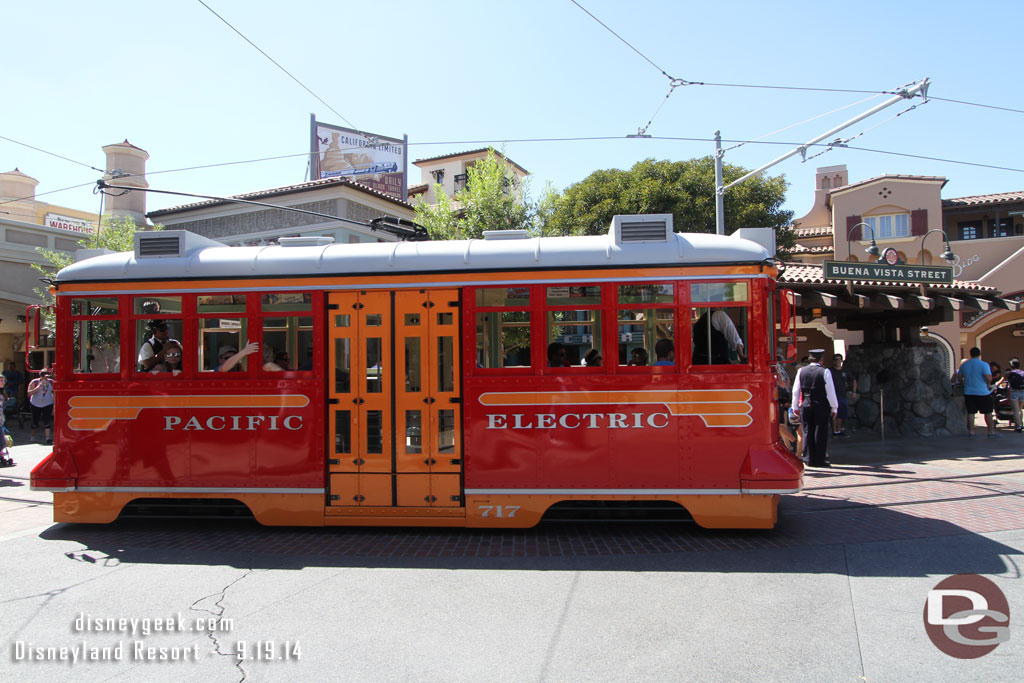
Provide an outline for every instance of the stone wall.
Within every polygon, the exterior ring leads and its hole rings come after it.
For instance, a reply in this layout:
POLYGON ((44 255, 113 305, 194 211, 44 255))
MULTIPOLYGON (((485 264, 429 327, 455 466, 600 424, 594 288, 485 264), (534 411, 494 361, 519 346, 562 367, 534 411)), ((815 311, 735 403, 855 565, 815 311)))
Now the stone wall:
POLYGON ((880 434, 882 427, 883 393, 886 436, 908 436, 939 437, 966 434, 963 398, 955 396, 942 356, 932 345, 901 346, 877 344, 866 344, 849 348, 846 367, 858 380, 857 397, 851 402, 849 418, 846 423, 847 430, 871 430, 880 434))

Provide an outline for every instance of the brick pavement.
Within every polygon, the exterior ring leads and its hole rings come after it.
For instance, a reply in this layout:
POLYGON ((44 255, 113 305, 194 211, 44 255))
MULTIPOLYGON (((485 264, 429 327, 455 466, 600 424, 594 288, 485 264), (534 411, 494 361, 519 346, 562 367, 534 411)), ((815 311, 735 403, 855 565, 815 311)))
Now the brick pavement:
POLYGON ((308 528, 270 528, 247 522, 207 521, 122 521, 108 526, 56 525, 41 534, 45 539, 72 539, 90 547, 258 553, 284 556, 349 557, 366 559, 564 557, 647 555, 808 546, 936 537, 1019 529, 1024 527, 1024 457, 1011 439, 915 442, 844 441, 829 448, 836 466, 830 470, 809 470, 805 477, 805 490, 800 494, 783 496, 777 528, 766 531, 727 531, 702 529, 691 523, 646 523, 638 522, 546 523, 534 529, 508 531, 452 529, 308 528))

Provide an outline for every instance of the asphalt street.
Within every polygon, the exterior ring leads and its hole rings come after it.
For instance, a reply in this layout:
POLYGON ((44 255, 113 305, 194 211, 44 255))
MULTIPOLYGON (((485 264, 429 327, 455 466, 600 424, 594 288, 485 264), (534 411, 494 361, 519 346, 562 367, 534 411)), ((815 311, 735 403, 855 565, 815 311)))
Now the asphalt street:
POLYGON ((239 521, 123 521, 103 526, 52 524, 49 494, 28 491, 28 472, 47 451, 16 430, 15 467, 0 470, 0 619, 6 652, 0 659, 2 679, 24 681, 274 681, 295 679, 349 681, 878 681, 1019 680, 1024 664, 1021 560, 1024 538, 1024 437, 1004 431, 999 439, 888 441, 854 438, 830 447, 834 469, 808 472, 804 493, 783 497, 781 523, 771 531, 707 531, 686 523, 553 523, 522 531, 268 528, 239 521), (924 607, 929 590, 951 574, 983 574, 1009 599, 1011 638, 983 657, 959 660, 938 650, 924 630, 924 607))

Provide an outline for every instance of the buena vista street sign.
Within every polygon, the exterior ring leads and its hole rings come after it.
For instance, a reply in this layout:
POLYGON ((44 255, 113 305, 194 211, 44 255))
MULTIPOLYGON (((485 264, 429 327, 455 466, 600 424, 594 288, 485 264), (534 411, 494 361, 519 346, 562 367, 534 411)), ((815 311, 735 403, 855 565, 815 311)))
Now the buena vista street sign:
POLYGON ((881 263, 869 263, 826 261, 823 264, 823 277, 827 280, 858 280, 863 281, 947 284, 953 283, 953 267, 881 263))

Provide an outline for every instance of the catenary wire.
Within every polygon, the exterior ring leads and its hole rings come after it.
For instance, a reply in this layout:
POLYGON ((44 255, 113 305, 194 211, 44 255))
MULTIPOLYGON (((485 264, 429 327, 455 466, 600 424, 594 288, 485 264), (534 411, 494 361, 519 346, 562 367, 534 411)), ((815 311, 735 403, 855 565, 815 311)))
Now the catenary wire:
MULTIPOLYGON (((678 85, 700 85, 712 87, 721 87, 801 91, 808 92, 825 92, 881 95, 882 94, 895 94, 899 90, 873 90, 842 88, 832 88, 778 85, 731 83, 723 83, 675 79, 632 44, 627 41, 605 23, 599 19, 575 0, 570 1, 646 61, 663 75, 671 80, 679 81, 678 85)), ((978 107, 1024 114, 1024 110, 1014 108, 933 96, 929 96, 930 99, 978 107)))
MULTIPOLYGON (((409 146, 471 145, 507 143, 511 144, 627 140, 627 136, 604 136, 541 138, 453 140, 420 142, 409 142, 409 146)), ((1024 169, 943 158, 847 145, 842 147, 849 150, 911 158, 961 165, 1020 173, 1024 173, 1024 169)), ((263 158, 218 163, 147 172, 145 176, 235 165, 306 156, 311 153, 298 153, 263 158)), ((830 148, 837 146, 835 142, 824 142, 807 145, 803 142, 729 139, 724 138, 721 142, 734 144, 730 149, 745 144, 784 146, 798 146, 830 148)), ((36 194, 32 197, 14 198, 0 201, 1 205, 95 185, 94 181, 85 183, 36 194)), ((650 136, 643 139, 673 142, 696 142, 709 143, 714 142, 714 138, 675 136, 650 136)), ((124 177, 130 177, 135 174, 128 174, 124 177)))
POLYGON ((81 162, 59 154, 45 150, 35 146, 24 143, 6 136, 0 135, 0 139, 46 154, 99 172, 104 173, 105 171, 88 164, 81 162))
POLYGON ((275 60, 266 52, 257 45, 212 8, 203 0, 196 0, 221 21, 270 61, 296 83, 325 106, 333 113, 350 126, 358 131, 363 132, 312 90, 275 60))

